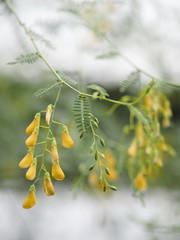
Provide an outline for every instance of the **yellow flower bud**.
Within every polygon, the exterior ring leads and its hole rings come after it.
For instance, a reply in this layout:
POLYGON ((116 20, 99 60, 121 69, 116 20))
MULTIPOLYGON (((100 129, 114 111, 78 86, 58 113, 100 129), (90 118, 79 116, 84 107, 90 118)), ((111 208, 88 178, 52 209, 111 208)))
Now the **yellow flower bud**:
POLYGON ((141 173, 139 173, 136 177, 134 181, 134 186, 138 189, 144 191, 142 190, 146 190, 147 186, 147 182, 145 176, 141 173))
POLYGON ((68 148, 72 148, 74 145, 74 143, 68 132, 67 126, 66 128, 64 125, 62 132, 62 146, 68 148))
POLYGON ((25 199, 23 204, 23 208, 28 209, 33 207, 36 203, 35 187, 33 184, 30 188, 30 189, 29 193, 25 199))
POLYGON ((25 143, 28 148, 31 148, 35 146, 36 144, 36 143, 38 136, 38 128, 35 128, 34 132, 26 139, 25 143))
POLYGON ((137 137, 137 141, 138 139, 139 146, 141 146, 141 147, 145 145, 144 135, 144 131, 143 126, 141 123, 138 123, 135 130, 135 134, 137 137))
POLYGON ((30 148, 24 158, 20 161, 19 166, 21 168, 26 168, 30 166, 32 162, 33 159, 34 149, 31 148, 31 150, 30 148))
POLYGON ((53 111, 52 108, 53 107, 51 103, 50 105, 48 105, 45 118, 46 123, 49 125, 51 119, 52 111, 53 111))
POLYGON ((131 158, 132 157, 136 156, 137 148, 136 142, 134 141, 133 141, 128 149, 128 154, 131 158))
POLYGON ((147 108, 152 108, 153 102, 153 100, 151 96, 150 95, 146 95, 143 100, 144 102, 144 106, 147 108))
POLYGON ((159 144, 159 150, 166 152, 168 148, 167 147, 166 143, 162 142, 159 144))
POLYGON ((112 151, 106 150, 105 153, 105 160, 107 163, 109 167, 113 167, 116 166, 116 160, 114 156, 111 152, 112 151))
POLYGON ((55 138, 54 138, 51 144, 51 148, 52 158, 52 163, 60 161, 59 160, 59 155, 57 149, 56 141, 55 138))
POLYGON ((33 180, 35 178, 36 174, 37 161, 36 158, 34 158, 27 172, 26 173, 26 179, 29 180, 33 180))
POLYGON ((39 127, 40 123, 40 113, 37 113, 34 118, 32 122, 30 124, 26 129, 26 134, 31 135, 33 132, 35 128, 39 127))
POLYGON ((143 171, 143 174, 146 175, 151 175, 153 171, 152 168, 153 167, 148 166, 150 167, 146 167, 143 171))
POLYGON ((48 172, 47 171, 44 175, 44 192, 45 192, 47 196, 51 196, 54 195, 55 191, 53 185, 51 181, 50 176, 48 172))
POLYGON ((61 168, 62 167, 60 167, 58 162, 53 162, 51 173, 52 177, 57 180, 62 180, 66 177, 65 176, 61 168))
POLYGON ((164 118, 162 123, 163 127, 170 127, 171 123, 170 125, 170 121, 169 117, 165 117, 167 118, 164 118))

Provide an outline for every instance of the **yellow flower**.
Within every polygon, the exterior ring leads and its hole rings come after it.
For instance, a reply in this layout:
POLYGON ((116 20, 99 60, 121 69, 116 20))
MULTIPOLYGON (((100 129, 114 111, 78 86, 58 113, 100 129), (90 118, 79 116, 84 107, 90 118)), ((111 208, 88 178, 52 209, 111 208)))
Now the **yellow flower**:
POLYGON ((59 165, 59 163, 57 162, 53 162, 51 173, 52 177, 57 180, 63 180, 65 177, 64 173, 59 165))
POLYGON ((144 102, 145 107, 150 108, 152 108, 153 102, 153 100, 151 96, 150 95, 146 95, 143 100, 144 102))
POLYGON ((154 161, 157 166, 162 167, 163 167, 164 163, 163 165, 163 162, 161 158, 157 156, 158 157, 155 157, 154 161))
POLYGON ((52 158, 52 162, 58 162, 59 161, 59 157, 57 149, 57 146, 55 138, 54 138, 51 144, 51 148, 52 158))
POLYGON ((128 154, 130 157, 134 157, 136 154, 137 150, 137 146, 135 141, 133 141, 128 149, 128 154))
POLYGON ((63 126, 62 133, 62 146, 68 148, 72 148, 74 145, 74 143, 68 132, 68 130, 66 126, 63 126))
POLYGON ((159 144, 159 150, 166 152, 168 148, 167 147, 166 143, 162 142, 159 144))
POLYGON ((35 146, 36 144, 36 143, 38 136, 38 130, 39 132, 38 128, 35 128, 32 134, 26 139, 25 143, 28 148, 31 148, 35 146))
POLYGON ((26 129, 26 134, 31 135, 33 132, 35 128, 39 127, 40 123, 40 113, 37 113, 34 118, 32 122, 30 124, 26 129))
POLYGON ((107 178, 112 181, 116 181, 118 178, 118 172, 113 168, 109 168, 109 171, 110 175, 107 175, 107 178))
POLYGON ((139 173, 134 180, 134 185, 137 189, 142 190, 146 190, 147 186, 147 182, 145 176, 144 177, 143 173, 139 173))
POLYGON ((152 168, 153 167, 148 166, 150 167, 146 167, 143 171, 143 174, 146 175, 151 175, 153 171, 152 168))
POLYGON ((53 107, 51 103, 50 105, 48 105, 45 118, 47 124, 49 125, 51 118, 52 112, 53 110, 52 109, 53 107))
POLYGON ((167 118, 164 118, 162 123, 163 127, 170 127, 171 123, 170 125, 170 121, 169 117, 165 117, 167 118))
POLYGON ((89 175, 88 180, 89 184, 94 187, 97 187, 98 183, 98 176, 96 172, 95 171, 91 171, 89 175))
POLYGON ((19 166, 21 168, 26 168, 30 166, 32 162, 33 158, 34 150, 33 148, 30 148, 24 158, 20 161, 19 166))
POLYGON ((35 187, 34 185, 33 185, 31 185, 29 192, 29 193, 25 199, 23 204, 23 208, 28 209, 33 207, 36 203, 35 187))
POLYGON ((33 180, 35 178, 36 174, 37 160, 35 157, 32 161, 32 162, 27 172, 26 173, 26 179, 29 180, 33 180))
POLYGON ((105 153, 105 160, 107 163, 109 167, 115 167, 116 165, 116 160, 114 156, 111 152, 112 151, 106 150, 105 153))
POLYGON ((144 135, 144 131, 143 126, 141 123, 138 123, 135 129, 135 134, 137 138, 139 145, 140 147, 141 145, 141 147, 145 145, 144 135))
POLYGON ((44 192, 45 192, 47 196, 51 196, 54 195, 55 191, 52 183, 51 180, 50 176, 48 172, 47 171, 44 175, 44 192))

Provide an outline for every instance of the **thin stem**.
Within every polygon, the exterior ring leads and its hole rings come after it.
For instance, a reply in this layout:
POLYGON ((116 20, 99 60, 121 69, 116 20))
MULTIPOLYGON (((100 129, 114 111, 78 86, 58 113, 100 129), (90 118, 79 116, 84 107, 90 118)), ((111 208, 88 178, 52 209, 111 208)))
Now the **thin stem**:
POLYGON ((53 120, 52 123, 53 123, 64 126, 64 124, 53 120))

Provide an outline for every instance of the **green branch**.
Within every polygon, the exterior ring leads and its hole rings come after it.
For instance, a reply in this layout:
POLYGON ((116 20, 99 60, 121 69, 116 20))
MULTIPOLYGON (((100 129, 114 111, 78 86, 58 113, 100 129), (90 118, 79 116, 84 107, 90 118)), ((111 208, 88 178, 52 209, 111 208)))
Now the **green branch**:
MULTIPOLYGON (((51 65, 47 60, 42 54, 39 49, 31 33, 31 32, 22 21, 14 9, 9 1, 10 0, 5 0, 5 2, 9 10, 16 18, 16 19, 20 25, 24 30, 26 34, 29 38, 33 45, 36 51, 37 56, 42 59, 44 63, 45 63, 52 73, 57 78, 60 83, 65 85, 69 88, 77 93, 81 96, 84 96, 89 97, 93 99, 94 98, 93 94, 88 94, 80 91, 72 86, 68 83, 64 81, 63 80, 58 73, 51 65)), ((96 99, 100 99, 104 101, 110 102, 119 105, 125 105, 127 106, 132 105, 136 103, 141 100, 141 97, 134 101, 135 102, 128 103, 119 101, 104 97, 103 99, 99 96, 97 96, 96 99)))

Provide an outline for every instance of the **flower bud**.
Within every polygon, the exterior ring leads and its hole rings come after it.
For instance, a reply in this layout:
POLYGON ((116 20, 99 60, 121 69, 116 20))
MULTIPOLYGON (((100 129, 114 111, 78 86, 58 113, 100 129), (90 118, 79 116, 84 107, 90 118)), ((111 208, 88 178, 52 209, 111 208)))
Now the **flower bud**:
POLYGON ((140 147, 144 146, 145 141, 144 140, 144 132, 143 125, 140 123, 138 123, 135 130, 135 134, 137 138, 137 140, 139 144, 140 147))
POLYGON ((38 159, 34 158, 27 172, 26 173, 26 179, 29 180, 33 180, 35 178, 36 174, 37 160, 38 159))
POLYGON ((35 128, 32 134, 26 139, 25 143, 28 148, 31 148, 35 146, 36 144, 36 143, 38 136, 39 129, 37 128, 35 128))
POLYGON ((31 185, 29 192, 29 193, 25 199, 23 204, 23 208, 28 209, 33 207, 36 203, 35 187, 34 185, 33 185, 31 185))
POLYGON ((62 180, 66 177, 65 176, 61 168, 62 167, 60 167, 58 162, 54 162, 52 166, 51 174, 54 179, 58 180, 62 180))
POLYGON ((164 128, 169 127, 170 127, 171 123, 170 125, 170 121, 169 117, 165 117, 167 118, 164 118, 162 123, 163 127, 166 127, 164 128))
POLYGON ((45 192, 47 196, 51 196, 54 195, 55 191, 52 183, 51 180, 50 176, 48 172, 47 171, 44 175, 44 192, 45 192))
POLYGON ((147 182, 145 176, 141 173, 139 173, 134 180, 134 186, 138 189, 144 191, 142 190, 146 190, 147 186, 147 182))
POLYGON ((49 125, 51 118, 52 112, 53 110, 52 109, 53 107, 51 103, 50 105, 48 105, 45 118, 46 123, 49 125))
POLYGON ((33 158, 34 150, 33 148, 30 148, 24 158, 20 161, 19 166, 21 168, 26 168, 30 166, 32 162, 33 158))
POLYGON ((72 148, 74 145, 74 143, 68 132, 68 130, 66 126, 63 126, 62 133, 62 146, 68 148, 72 148))
POLYGON ((150 95, 146 95, 143 100, 144 102, 144 106, 147 108, 152 108, 153 104, 153 100, 151 96, 150 95))
POLYGON ((34 118, 32 122, 30 124, 26 129, 26 134, 31 135, 33 132, 35 128, 39 127, 40 123, 40 113, 37 113, 34 118))
POLYGON ((53 140, 51 144, 51 148, 52 158, 52 163, 57 162, 59 161, 59 157, 57 149, 56 139, 54 137, 53 140))
POLYGON ((131 158, 132 157, 136 156, 137 148, 136 143, 137 142, 133 141, 128 149, 128 154, 131 158))

